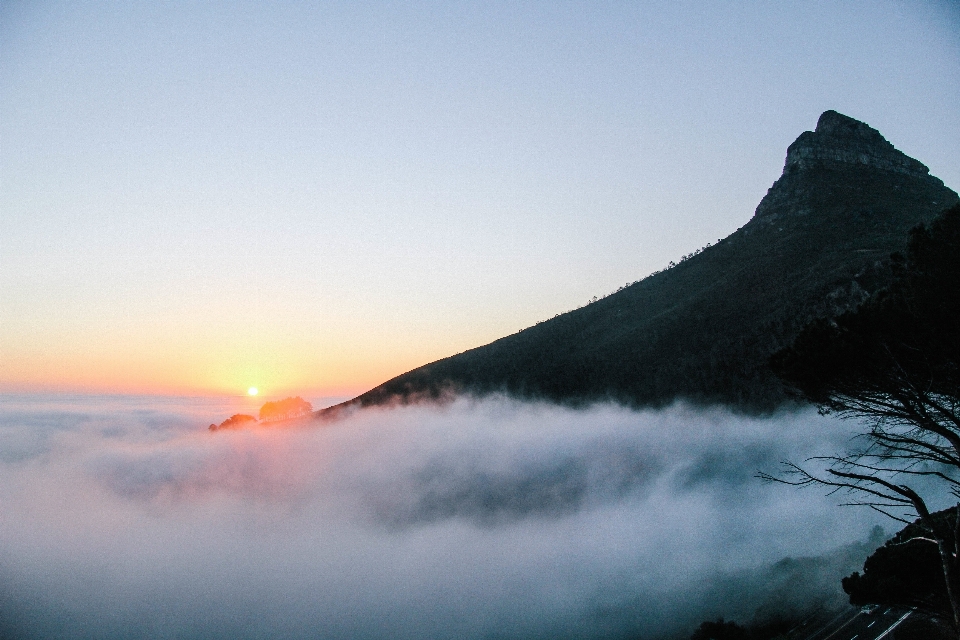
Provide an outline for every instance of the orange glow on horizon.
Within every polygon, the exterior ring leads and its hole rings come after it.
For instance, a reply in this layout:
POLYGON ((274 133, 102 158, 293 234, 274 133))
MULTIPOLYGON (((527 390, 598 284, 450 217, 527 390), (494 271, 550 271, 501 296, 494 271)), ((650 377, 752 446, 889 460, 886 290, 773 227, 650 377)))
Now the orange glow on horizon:
POLYGON ((313 397, 338 397, 359 395, 411 367, 379 362, 367 369, 362 361, 349 362, 339 359, 328 361, 318 358, 296 358, 282 352, 271 357, 261 353, 251 353, 240 356, 220 353, 183 355, 132 351, 127 353, 67 352, 24 353, 5 348, 1 359, 5 365, 0 371, 0 393, 59 393, 186 396, 243 396, 251 399, 306 395, 313 397), (249 393, 252 388, 258 389, 256 396, 249 393))
POLYGON ((226 335, 201 333, 193 336, 164 336, 164 340, 148 340, 144 333, 108 341, 97 335, 57 335, 57 349, 30 339, 4 341, 0 348, 0 393, 60 393, 183 396, 243 396, 251 400, 291 396, 318 397, 354 397, 404 372, 459 351, 470 345, 425 344, 391 335, 361 335, 351 340, 338 335, 339 341, 286 341, 280 337, 254 339, 244 336, 229 340, 226 335), (250 387, 257 387, 257 396, 249 394, 250 387))

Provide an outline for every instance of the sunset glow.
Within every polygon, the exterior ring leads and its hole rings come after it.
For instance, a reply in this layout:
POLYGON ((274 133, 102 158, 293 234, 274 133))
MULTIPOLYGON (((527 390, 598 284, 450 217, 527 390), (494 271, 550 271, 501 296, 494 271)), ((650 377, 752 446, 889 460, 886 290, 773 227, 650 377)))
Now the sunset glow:
POLYGON ((692 11, 677 3, 536 5, 519 12, 504 5, 483 13, 455 4, 440 12, 419 3, 331 9, 296 3, 279 12, 268 3, 235 14, 213 6, 124 4, 122 9, 90 4, 13 3, 4 14, 0 66, 4 183, 0 199, 0 392, 243 395, 254 383, 264 395, 356 395, 416 367, 497 340, 633 282, 742 226, 779 172, 786 145, 828 107, 870 123, 949 185, 960 185, 955 103, 943 80, 956 75, 956 13, 933 4, 901 9, 756 3, 692 11), (746 24, 769 36, 745 39, 746 24))
POLYGON ((0 2, 0 639, 100 638, 438 640, 609 638, 663 640, 729 634, 759 639, 783 630, 861 638, 949 633, 960 604, 945 591, 955 569, 899 542, 924 524, 942 548, 960 469, 936 430, 960 434, 936 400, 953 403, 955 254, 953 205, 960 202, 960 0, 852 2, 238 2, 0 2), (899 588, 878 613, 847 605, 892 580, 899 588))

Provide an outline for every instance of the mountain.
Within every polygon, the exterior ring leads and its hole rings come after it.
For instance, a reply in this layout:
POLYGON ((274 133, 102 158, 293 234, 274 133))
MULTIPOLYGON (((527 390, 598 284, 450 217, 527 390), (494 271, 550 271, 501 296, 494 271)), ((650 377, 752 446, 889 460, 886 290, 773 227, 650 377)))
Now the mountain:
POLYGON ((889 281, 888 255, 905 247, 908 230, 957 202, 959 196, 930 174, 927 167, 899 151, 870 126, 831 110, 820 116, 815 132, 805 131, 789 146, 783 172, 761 201, 750 221, 727 238, 682 259, 680 263, 586 306, 485 345, 414 369, 324 413, 329 416, 347 406, 364 406, 442 397, 451 393, 482 395, 496 393, 575 405, 608 399, 634 407, 661 406, 680 398, 696 404, 722 404, 746 412, 768 412, 787 400, 783 388, 767 366, 770 354, 789 343, 801 327, 813 318, 833 315, 852 308, 889 281))

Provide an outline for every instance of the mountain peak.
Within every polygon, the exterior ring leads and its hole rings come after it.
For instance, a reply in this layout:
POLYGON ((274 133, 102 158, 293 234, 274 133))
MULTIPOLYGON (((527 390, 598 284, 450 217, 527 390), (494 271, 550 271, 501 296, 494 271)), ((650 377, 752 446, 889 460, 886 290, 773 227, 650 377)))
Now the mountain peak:
POLYGON ((801 134, 788 149, 784 170, 784 174, 819 166, 831 168, 842 168, 838 165, 860 165, 920 177, 928 174, 928 168, 918 161, 900 152, 875 129, 862 122, 829 109, 820 115, 815 132, 807 131, 801 134))
POLYGON ((831 197, 836 205, 840 193, 847 193, 843 211, 863 210, 872 185, 883 190, 888 183, 906 188, 908 184, 938 191, 943 188, 943 182, 930 174, 926 166, 898 150, 875 129, 865 123, 829 109, 819 117, 815 131, 804 131, 788 148, 782 175, 771 187, 756 209, 755 220, 771 222, 776 218, 801 216, 816 211, 835 210, 833 206, 824 206, 831 197))
POLYGON ((819 117, 815 132, 824 136, 841 137, 855 137, 882 145, 889 144, 877 130, 862 122, 832 110, 827 110, 819 117))
POLYGON ((772 410, 788 399, 783 388, 768 366, 770 354, 792 341, 800 327, 816 317, 831 317, 852 308, 887 282, 891 273, 883 261, 891 252, 904 250, 908 230, 958 202, 958 197, 920 163, 904 155, 868 125, 832 110, 822 114, 815 130, 802 133, 789 148, 785 170, 760 203, 754 219, 733 234, 667 270, 659 272, 606 297, 496 341, 409 371, 346 403, 320 412, 320 418, 336 417, 352 407, 446 399, 461 393, 471 395, 499 394, 578 405, 612 400, 636 407, 663 406, 679 399, 702 404, 722 404, 743 410, 772 410))

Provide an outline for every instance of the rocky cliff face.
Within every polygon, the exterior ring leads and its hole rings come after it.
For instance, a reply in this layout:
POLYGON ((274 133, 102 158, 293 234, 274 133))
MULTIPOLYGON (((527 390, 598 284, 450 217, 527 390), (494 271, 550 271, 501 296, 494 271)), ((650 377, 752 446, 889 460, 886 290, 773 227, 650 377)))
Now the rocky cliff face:
POLYGON ((755 219, 771 218, 790 214, 803 215, 827 205, 841 208, 849 212, 863 208, 872 197, 865 191, 875 188, 905 192, 906 200, 945 208, 952 193, 948 188, 945 198, 943 182, 930 174, 925 165, 899 151, 876 130, 864 123, 832 110, 823 113, 818 120, 816 130, 803 132, 789 147, 782 175, 771 187, 756 209, 755 219), (842 182, 849 190, 865 192, 861 202, 851 199, 826 202, 820 197, 826 189, 836 194, 836 182, 842 182))
POLYGON ((890 171, 920 177, 928 175, 928 168, 918 161, 905 155, 888 142, 879 132, 864 123, 833 111, 826 111, 820 116, 815 132, 803 132, 788 149, 784 174, 805 169, 819 164, 834 165, 863 165, 886 171, 890 171))
POLYGON ((492 343, 408 372, 345 404, 359 406, 441 397, 449 393, 500 393, 572 404, 612 399, 633 406, 661 406, 679 398, 696 403, 721 404, 745 410, 772 410, 785 400, 783 388, 768 367, 770 354, 789 343, 803 325, 813 318, 837 314, 851 308, 889 281, 886 259, 891 252, 904 250, 909 228, 932 219, 959 199, 920 162, 904 155, 868 125, 830 110, 821 115, 815 131, 802 133, 788 150, 783 173, 769 190, 749 222, 722 241, 666 270, 591 304, 492 343))

